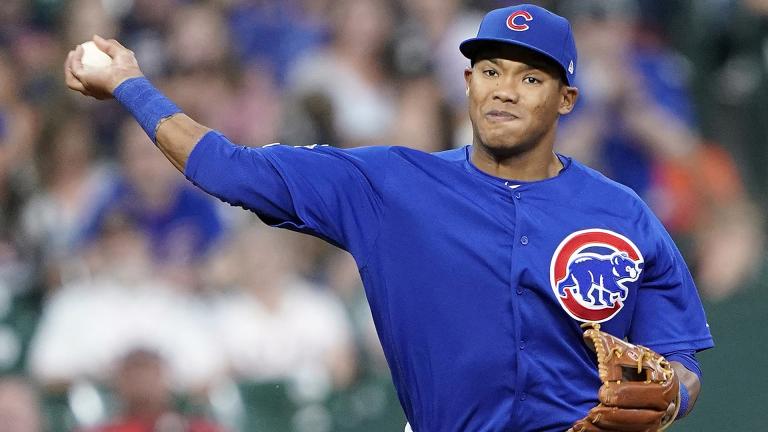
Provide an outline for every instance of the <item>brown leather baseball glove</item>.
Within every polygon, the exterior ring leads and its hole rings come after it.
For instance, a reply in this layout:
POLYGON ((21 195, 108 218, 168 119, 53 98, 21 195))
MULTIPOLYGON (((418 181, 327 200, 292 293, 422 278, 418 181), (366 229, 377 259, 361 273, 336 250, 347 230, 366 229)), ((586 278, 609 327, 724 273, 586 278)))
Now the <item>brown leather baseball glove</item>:
POLYGON ((599 324, 588 323, 583 327, 589 327, 584 333, 584 339, 587 344, 597 355, 598 371, 602 384, 598 394, 600 403, 589 411, 586 417, 575 422, 569 432, 630 431, 637 432, 653 432, 666 429, 675 419, 679 405, 679 380, 669 362, 661 355, 643 346, 634 345, 602 331, 599 324))

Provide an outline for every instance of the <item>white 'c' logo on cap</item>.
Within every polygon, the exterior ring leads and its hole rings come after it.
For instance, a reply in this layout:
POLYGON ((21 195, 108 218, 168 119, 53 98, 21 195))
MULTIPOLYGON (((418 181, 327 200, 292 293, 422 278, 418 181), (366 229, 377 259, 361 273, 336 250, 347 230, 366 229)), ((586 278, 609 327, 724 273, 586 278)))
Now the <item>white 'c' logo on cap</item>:
POLYGON ((506 24, 508 28, 514 31, 525 31, 530 28, 528 24, 518 24, 520 18, 527 22, 533 21, 533 16, 528 12, 524 10, 519 10, 512 13, 507 19, 506 24))

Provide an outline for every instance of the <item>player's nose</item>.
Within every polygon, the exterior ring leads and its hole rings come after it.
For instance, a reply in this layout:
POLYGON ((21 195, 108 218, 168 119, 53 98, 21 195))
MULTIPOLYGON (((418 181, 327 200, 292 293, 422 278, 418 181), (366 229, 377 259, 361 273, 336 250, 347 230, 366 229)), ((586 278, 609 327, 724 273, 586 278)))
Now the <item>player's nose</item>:
POLYGON ((502 102, 518 103, 520 98, 519 92, 513 84, 509 83, 504 83, 496 86, 492 94, 493 99, 502 102))

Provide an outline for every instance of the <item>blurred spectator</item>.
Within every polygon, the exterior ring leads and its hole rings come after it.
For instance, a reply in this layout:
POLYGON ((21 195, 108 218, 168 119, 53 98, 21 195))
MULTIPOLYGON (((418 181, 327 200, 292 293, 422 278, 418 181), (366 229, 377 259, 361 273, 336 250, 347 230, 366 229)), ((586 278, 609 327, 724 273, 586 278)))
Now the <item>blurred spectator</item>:
POLYGON ((322 397, 335 388, 342 388, 350 383, 356 368, 350 328, 342 304, 331 293, 311 284, 295 273, 295 262, 302 260, 293 234, 268 228, 258 221, 258 225, 250 225, 235 234, 232 244, 222 253, 217 255, 208 272, 210 285, 230 289, 215 301, 213 317, 217 334, 231 363, 235 376, 242 380, 257 381, 286 380, 294 382, 300 390, 305 389, 322 397))
POLYGON ((170 364, 172 384, 181 391, 194 391, 204 389, 224 372, 225 364, 215 339, 208 328, 205 308, 190 294, 159 278, 152 265, 152 256, 149 252, 150 242, 146 234, 132 224, 130 217, 113 211, 104 222, 101 230, 87 252, 84 260, 87 268, 84 276, 56 289, 46 305, 41 320, 31 344, 28 362, 30 373, 40 382, 50 388, 65 386, 81 378, 103 380, 116 359, 138 346, 152 348, 163 354, 170 364))
POLYGON ((116 214, 127 218, 147 236, 150 242, 149 252, 159 270, 173 271, 174 275, 181 278, 181 283, 193 283, 192 265, 204 257, 223 231, 222 223, 217 213, 216 203, 189 184, 165 159, 159 151, 153 150, 149 141, 142 129, 135 122, 127 121, 120 127, 120 172, 104 197, 97 197, 95 216, 89 221, 83 238, 86 244, 95 238, 109 218, 116 214))
POLYGON ((129 352, 119 360, 116 370, 112 378, 114 390, 119 410, 112 420, 91 430, 91 432, 217 432, 224 429, 201 418, 183 414, 174 405, 174 397, 167 364, 158 352, 144 349, 136 349, 129 352))
POLYGON ((170 69, 171 74, 167 84, 174 99, 191 116, 213 124, 235 142, 245 145, 263 145, 276 141, 280 124, 280 96, 271 75, 262 71, 260 64, 252 64, 242 67, 235 61, 225 21, 220 11, 210 5, 200 4, 181 5, 170 21, 168 40, 170 69))
POLYGON ((287 77, 285 71, 291 69, 298 58, 311 50, 315 49, 326 42, 328 32, 326 19, 326 13, 331 1, 325 0, 243 1, 239 0, 232 0, 233 5, 228 12, 229 24, 236 52, 242 63, 247 66, 254 64, 266 70, 279 85, 283 85, 287 77))
POLYGON ((705 132, 711 138, 724 144, 737 160, 752 192, 756 194, 762 206, 768 204, 768 144, 768 50, 768 3, 764 0, 709 0, 694 2, 687 28, 687 46, 695 67, 696 87, 700 95, 698 106, 704 120, 705 132))
POLYGON ((107 2, 100 0, 69 0, 65 23, 66 25, 66 31, 65 46, 71 47, 91 39, 95 33, 104 37, 112 37, 116 35, 117 29, 117 25, 111 12, 107 7, 107 2))
POLYGON ((334 2, 330 14, 333 31, 332 42, 327 48, 309 53, 295 63, 288 76, 288 96, 290 100, 285 119, 285 142, 294 145, 320 143, 327 143, 345 147, 386 143, 394 122, 396 107, 394 87, 386 59, 386 49, 390 40, 394 18, 389 3, 384 0, 343 0, 334 2))
POLYGON ((24 31, 30 17, 30 2, 27 0, 7 0, 0 3, 0 46, 8 46, 18 35, 24 31))
POLYGON ((424 75, 428 74, 439 86, 440 91, 451 106, 462 113, 466 110, 466 97, 464 91, 463 71, 468 65, 468 60, 456 49, 462 41, 474 36, 483 14, 471 9, 462 8, 460 0, 399 0, 404 16, 397 29, 394 47, 394 69, 404 76, 424 75))
POLYGON ((469 61, 456 49, 462 41, 474 36, 482 16, 479 12, 462 6, 459 0, 416 0, 399 2, 404 13, 394 34, 392 67, 401 81, 401 105, 398 110, 397 131, 392 144, 409 146, 429 151, 450 148, 471 143, 472 132, 467 113, 463 74, 464 69, 469 66, 469 61), (404 141, 403 132, 416 134, 415 141, 404 141), (439 110, 438 124, 430 117, 431 111, 439 110), (442 131, 440 135, 426 136, 427 130, 442 131), (426 87, 433 87, 434 94, 424 95, 426 87), (419 120, 426 120, 426 125, 417 131, 419 120), (435 141, 432 145, 423 145, 424 140, 435 141), (435 126, 431 129, 427 126, 431 123, 435 126))
MULTIPOLYGON (((29 290, 33 284, 34 276, 34 266, 30 257, 24 253, 23 246, 0 230, 0 322, 4 321, 11 314, 14 303, 14 298, 29 290)), ((0 371, 12 365, 16 362, 17 347, 9 348, 7 336, 0 343, 0 371)))
POLYGON ((38 253, 43 263, 43 269, 47 274, 47 286, 55 286, 62 283, 60 272, 69 270, 60 266, 66 266, 77 246, 78 234, 84 230, 86 222, 91 218, 98 198, 104 195, 110 178, 109 170, 104 164, 96 162, 92 156, 96 144, 89 119, 80 114, 58 118, 44 130, 37 152, 37 165, 42 188, 29 197, 22 214, 22 230, 24 237, 38 248, 38 253))
MULTIPOLYGON (((16 294, 29 288, 33 278, 31 252, 29 246, 19 234, 19 218, 26 199, 33 191, 37 181, 37 175, 33 160, 34 145, 37 135, 37 125, 38 117, 33 108, 22 98, 19 90, 23 83, 13 58, 0 48, 0 293, 10 302, 16 294)), ((21 10, 9 6, 4 12, 9 14, 21 10)))
POLYGON ((11 231, 15 225, 20 205, 20 199, 29 194, 35 185, 36 175, 33 159, 34 144, 38 133, 37 114, 30 105, 23 100, 19 91, 22 86, 19 70, 15 66, 13 58, 9 57, 4 51, 0 50, 0 232, 11 231))
POLYGON ((702 294, 711 299, 719 299, 731 294, 756 274, 763 237, 757 213, 744 190, 733 160, 714 144, 703 142, 698 130, 688 90, 688 65, 680 55, 654 34, 647 32, 639 19, 639 10, 635 1, 586 0, 567 4, 566 10, 571 17, 580 52, 578 83, 582 95, 574 112, 563 119, 563 129, 559 137, 559 150, 599 169, 614 179, 632 188, 648 202, 688 256, 702 294), (716 263, 729 262, 727 271, 716 263))
POLYGON ((169 57, 170 51, 167 35, 173 15, 181 6, 181 2, 177 0, 132 0, 134 1, 108 2, 112 6, 122 5, 122 9, 114 11, 120 18, 120 39, 135 52, 138 58, 142 59, 142 69, 149 77, 160 76, 168 71, 171 64, 169 57))
POLYGON ((435 152, 449 149, 454 146, 454 114, 448 104, 443 99, 439 88, 431 78, 426 77, 402 80, 393 131, 389 144, 405 146, 428 152, 435 152))
POLYGON ((360 359, 362 374, 371 373, 375 375, 388 375, 389 371, 384 352, 379 341, 378 336, 356 262, 350 254, 344 251, 337 251, 330 256, 326 269, 327 273, 328 285, 333 289, 335 294, 340 298, 354 324, 356 346, 360 359))
POLYGON ((57 101, 62 98, 63 90, 60 85, 59 68, 61 43, 53 33, 36 28, 32 30, 27 30, 15 38, 11 51, 14 57, 15 69, 19 76, 15 83, 19 86, 13 89, 30 104, 36 111, 37 118, 48 118, 57 114, 53 112, 58 105, 57 101))
POLYGON ((167 41, 173 72, 180 73, 196 73, 207 70, 216 70, 229 61, 230 52, 228 34, 226 24, 219 10, 203 3, 178 7, 171 17, 168 37, 167 41))
POLYGON ((35 388, 24 378, 13 376, 0 377, 0 432, 41 432, 44 430, 43 425, 43 420, 41 414, 41 404, 35 388))
MULTIPOLYGON (((580 89, 580 99, 575 112, 563 118, 564 129, 560 136, 560 150, 597 168, 616 180, 630 187, 645 198, 650 198, 654 187, 652 175, 653 164, 656 159, 685 158, 698 146, 698 137, 693 127, 693 115, 686 87, 686 69, 681 57, 660 41, 640 37, 639 11, 634 0, 607 1, 603 0, 586 0, 578 3, 568 3, 566 10, 571 19, 579 49, 579 69, 577 85, 580 89)), ((660 209, 663 218, 665 209, 660 209)))

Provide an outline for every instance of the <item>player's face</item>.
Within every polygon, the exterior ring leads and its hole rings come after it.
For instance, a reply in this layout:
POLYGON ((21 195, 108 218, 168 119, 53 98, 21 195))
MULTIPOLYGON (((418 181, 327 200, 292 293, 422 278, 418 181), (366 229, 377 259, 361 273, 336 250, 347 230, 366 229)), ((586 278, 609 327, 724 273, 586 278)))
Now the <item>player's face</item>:
POLYGON ((478 55, 472 68, 464 71, 468 92, 470 118, 473 126, 474 144, 499 157, 508 157, 527 152, 535 148, 547 147, 549 153, 554 144, 555 130, 559 116, 571 112, 578 93, 576 88, 567 86, 561 81, 558 68, 539 54, 527 49, 510 45, 498 45, 485 50, 478 55))

